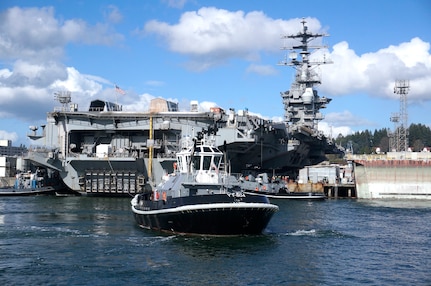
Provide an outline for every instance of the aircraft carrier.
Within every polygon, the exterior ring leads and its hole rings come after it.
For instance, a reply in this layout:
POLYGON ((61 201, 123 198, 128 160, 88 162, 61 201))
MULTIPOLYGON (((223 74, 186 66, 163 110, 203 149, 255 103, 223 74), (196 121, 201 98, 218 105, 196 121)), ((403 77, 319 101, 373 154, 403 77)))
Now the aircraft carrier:
POLYGON ((240 173, 252 169, 279 175, 295 176, 302 167, 316 164, 326 159, 325 154, 341 152, 330 139, 324 136, 317 128, 318 122, 324 117, 320 112, 331 100, 325 97, 320 97, 314 87, 320 83, 320 77, 315 68, 330 61, 325 60, 315 61, 310 58, 312 51, 326 47, 317 45, 314 41, 328 35, 311 33, 303 19, 301 32, 293 35, 285 35, 281 38, 298 44, 281 47, 290 53, 279 65, 291 66, 296 69, 295 78, 289 91, 281 92, 285 113, 284 121, 276 122, 253 115, 246 110, 222 109, 217 106, 206 112, 199 111, 198 102, 192 101, 187 112, 178 111, 178 104, 159 98, 153 100, 147 111, 138 112, 123 111, 122 105, 102 100, 93 100, 87 110, 82 111, 72 102, 71 93, 67 91, 57 92, 56 99, 61 103, 60 107, 48 113, 46 124, 33 128, 33 133, 29 136, 38 147, 31 148, 27 157, 34 165, 58 171, 66 186, 71 190, 81 194, 114 196, 133 195, 145 189, 155 187, 161 180, 163 175, 172 171, 176 152, 180 150, 179 141, 183 136, 194 136, 197 132, 205 130, 216 135, 216 145, 225 152, 232 173, 240 173))

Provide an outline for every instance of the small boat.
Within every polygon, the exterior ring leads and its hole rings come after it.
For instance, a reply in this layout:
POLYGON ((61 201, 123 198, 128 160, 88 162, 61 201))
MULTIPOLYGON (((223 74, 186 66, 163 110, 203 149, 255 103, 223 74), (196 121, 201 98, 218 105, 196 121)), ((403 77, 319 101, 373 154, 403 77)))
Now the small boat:
POLYGON ((181 150, 176 155, 177 160, 174 164, 174 172, 166 176, 160 184, 153 190, 135 195, 131 201, 132 209, 137 224, 142 228, 178 234, 226 236, 235 235, 248 235, 261 234, 266 227, 273 215, 278 210, 278 206, 269 203, 269 199, 263 196, 248 196, 241 189, 239 179, 230 173, 224 159, 224 153, 214 146, 215 139, 213 135, 209 135, 205 132, 199 132, 196 138, 186 137, 182 139, 181 150))
POLYGON ((324 200, 328 197, 323 193, 311 192, 285 192, 271 193, 255 192, 245 191, 246 194, 251 195, 255 195, 264 196, 270 199, 280 199, 299 200, 324 200))
POLYGON ((57 190, 55 187, 51 186, 45 186, 47 187, 31 188, 18 189, 14 188, 0 188, 0 196, 22 196, 43 195, 54 195, 57 190))
POLYGON ((53 195, 57 192, 60 192, 65 189, 65 187, 59 178, 48 178, 42 173, 38 169, 35 173, 31 173, 31 170, 27 173, 17 173, 14 185, 10 187, 4 187, 0 188, 0 196, 21 196, 44 195, 53 195))
POLYGON ((240 177, 241 186, 245 194, 252 195, 264 196, 271 199, 280 199, 303 200, 323 200, 327 198, 323 192, 303 191, 295 191, 293 192, 289 191, 288 184, 282 180, 272 179, 271 181, 266 173, 261 173, 256 176, 256 178, 251 174, 245 177, 240 177))

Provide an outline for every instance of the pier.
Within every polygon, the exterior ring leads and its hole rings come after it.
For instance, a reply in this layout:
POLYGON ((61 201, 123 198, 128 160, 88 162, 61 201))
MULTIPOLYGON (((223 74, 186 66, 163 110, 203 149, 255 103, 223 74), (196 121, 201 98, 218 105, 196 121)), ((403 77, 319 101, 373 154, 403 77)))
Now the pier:
POLYGON ((324 193, 329 198, 356 198, 357 196, 353 167, 352 163, 345 165, 324 163, 317 165, 304 167, 303 169, 299 170, 298 182, 302 189, 305 191, 311 190, 324 193))
POLYGON ((324 188, 324 192, 327 197, 330 198, 357 198, 356 189, 355 183, 336 183, 334 184, 325 184, 324 188))

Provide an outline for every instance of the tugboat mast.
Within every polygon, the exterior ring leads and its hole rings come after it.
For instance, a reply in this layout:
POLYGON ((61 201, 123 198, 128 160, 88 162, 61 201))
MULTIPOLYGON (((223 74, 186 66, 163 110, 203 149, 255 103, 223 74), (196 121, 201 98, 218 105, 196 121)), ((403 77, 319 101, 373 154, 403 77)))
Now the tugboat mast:
POLYGON ((324 116, 320 113, 320 109, 325 108, 327 103, 332 100, 324 97, 320 98, 317 91, 314 86, 321 83, 321 78, 315 68, 323 64, 328 64, 333 62, 325 58, 321 61, 315 61, 310 59, 310 55, 317 50, 327 48, 327 46, 320 45, 314 46, 308 45, 313 40, 329 36, 328 34, 318 33, 313 33, 309 32, 304 17, 301 22, 303 26, 301 31, 296 34, 286 35, 282 35, 280 39, 291 39, 298 40, 300 44, 288 47, 284 46, 280 49, 285 50, 290 50, 289 56, 279 63, 279 65, 287 65, 292 66, 296 69, 295 80, 291 85, 291 89, 285 92, 281 92, 285 111, 285 122, 290 124, 291 131, 304 131, 304 127, 312 134, 316 134, 318 121, 322 120, 324 116))

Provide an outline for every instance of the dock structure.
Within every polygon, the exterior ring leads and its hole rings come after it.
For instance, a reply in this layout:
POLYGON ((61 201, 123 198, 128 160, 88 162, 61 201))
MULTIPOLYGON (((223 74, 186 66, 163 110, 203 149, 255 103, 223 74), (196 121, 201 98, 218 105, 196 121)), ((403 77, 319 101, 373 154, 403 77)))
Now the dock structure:
POLYGON ((324 188, 325 195, 329 198, 356 198, 357 196, 355 182, 350 182, 352 183, 344 183, 326 184, 324 188))
POLYGON ((387 154, 377 155, 358 155, 350 157, 355 164, 355 180, 357 192, 357 197, 362 199, 431 199, 431 152, 388 152, 387 154))
POLYGON ((298 182, 302 190, 309 189, 315 191, 324 192, 328 198, 356 198, 356 188, 354 180, 353 165, 350 163, 346 165, 332 164, 323 164, 305 167, 299 171, 298 182))

